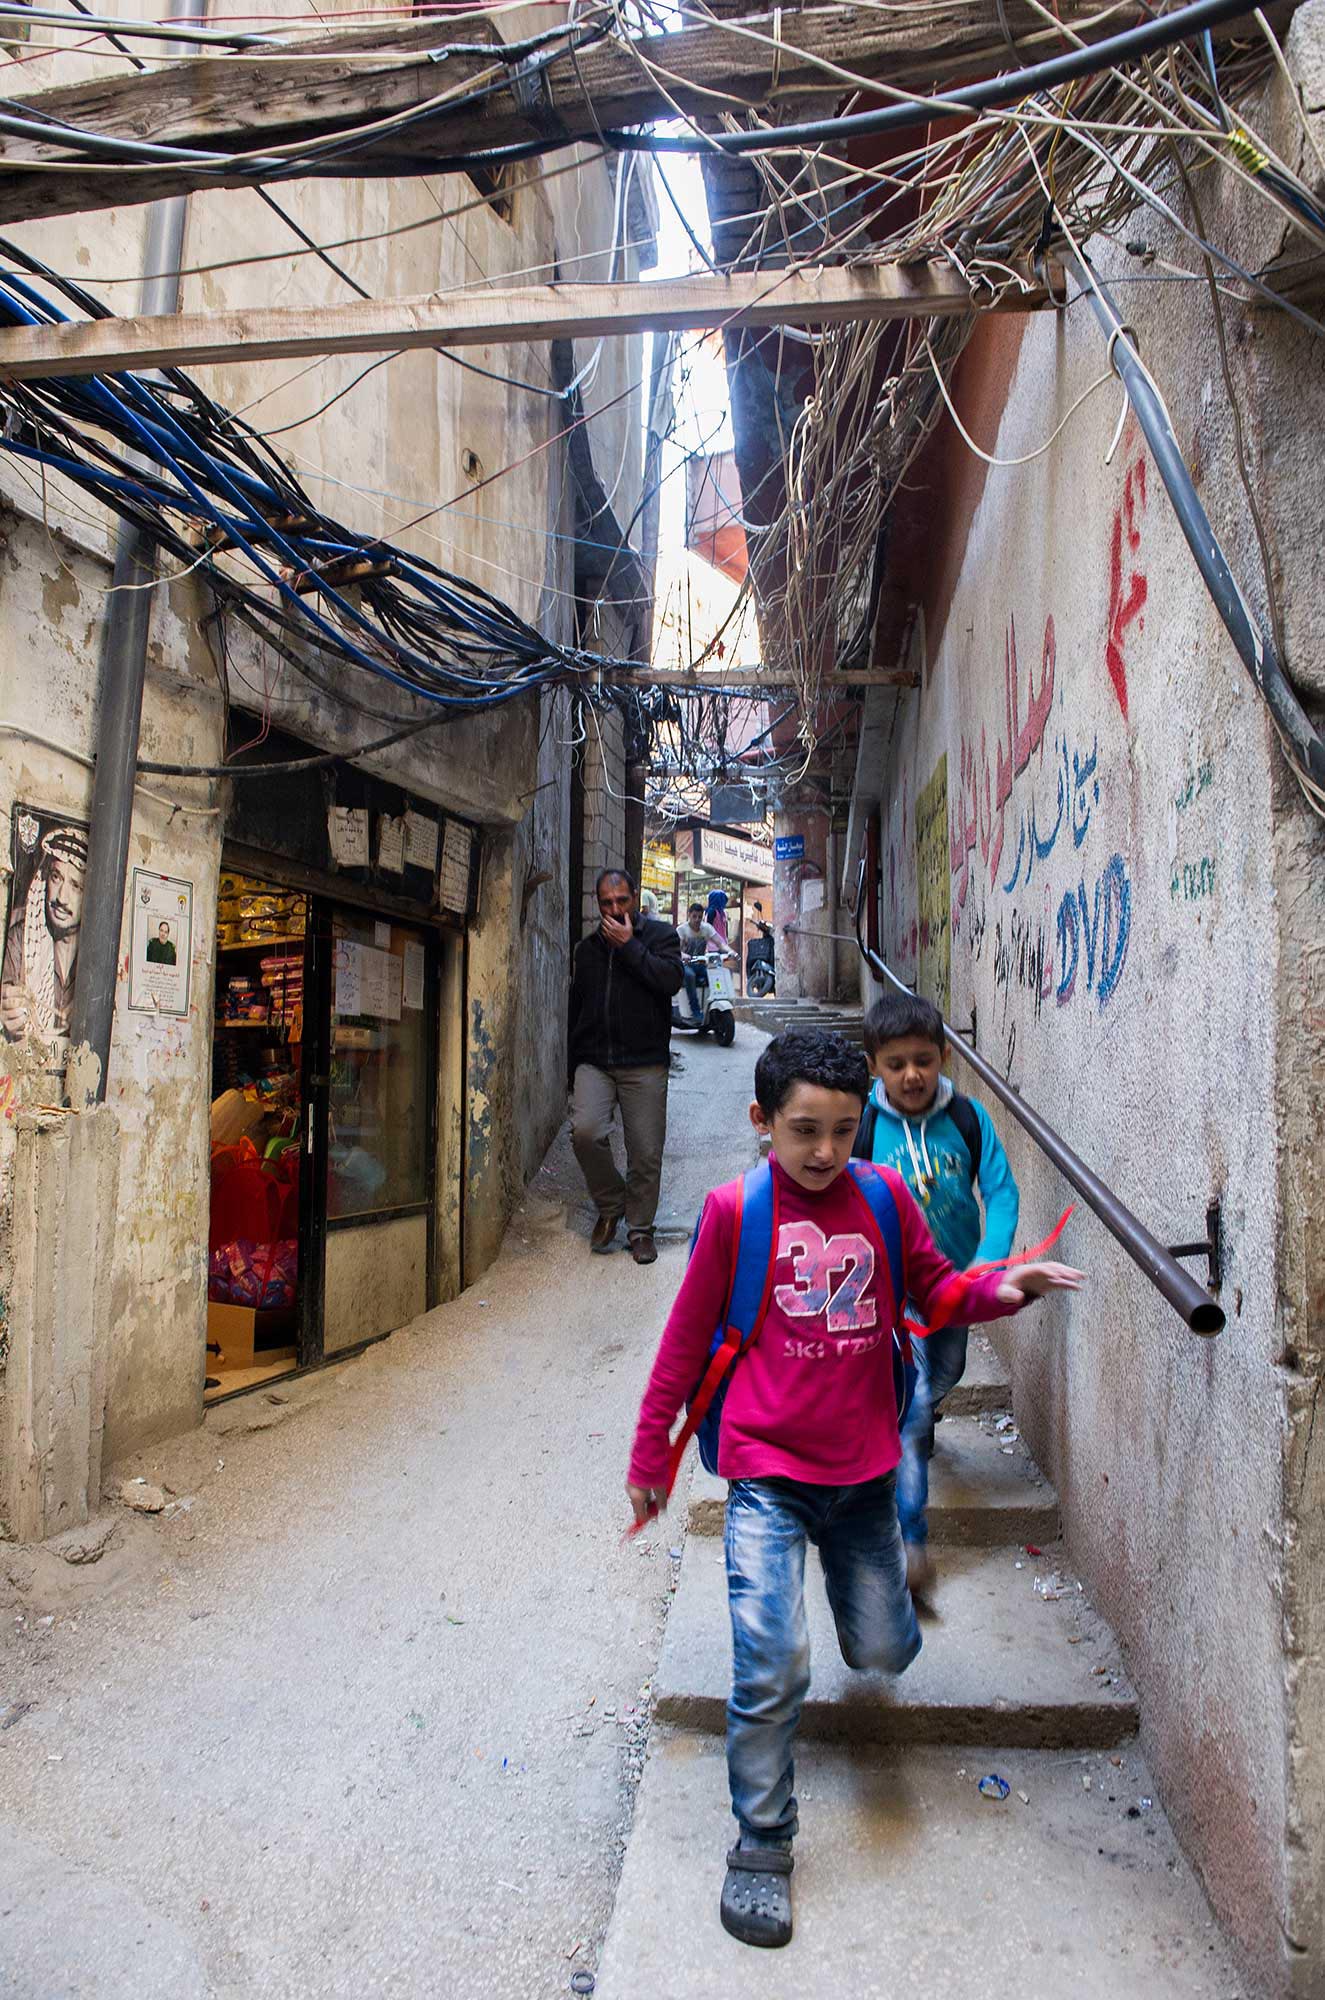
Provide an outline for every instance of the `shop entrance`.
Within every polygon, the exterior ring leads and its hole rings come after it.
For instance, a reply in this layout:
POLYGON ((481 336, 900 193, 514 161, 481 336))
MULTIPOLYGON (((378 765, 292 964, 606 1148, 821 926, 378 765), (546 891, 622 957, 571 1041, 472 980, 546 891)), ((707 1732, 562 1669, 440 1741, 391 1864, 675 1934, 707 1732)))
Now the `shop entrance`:
POLYGON ((384 918, 255 874, 226 870, 220 887, 214 1044, 206 1391, 208 1401, 268 1381, 379 1337, 426 1309, 432 1294, 435 1216, 438 952, 435 932, 395 917, 384 918))

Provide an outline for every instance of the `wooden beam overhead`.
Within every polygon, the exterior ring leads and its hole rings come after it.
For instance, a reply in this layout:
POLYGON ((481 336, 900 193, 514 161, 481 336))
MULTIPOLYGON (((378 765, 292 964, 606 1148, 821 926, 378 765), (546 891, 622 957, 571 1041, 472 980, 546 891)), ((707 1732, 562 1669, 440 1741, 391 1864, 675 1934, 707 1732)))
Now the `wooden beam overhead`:
MULTIPOLYGON (((662 281, 480 289, 320 308, 272 308, 98 320, 0 332, 0 380, 19 381, 313 356, 514 343, 632 334, 651 329, 686 331, 722 327, 819 326, 845 322, 964 314, 986 305, 945 261, 916 264, 696 276, 662 281)), ((1010 289, 988 309, 1018 312, 1050 306, 1062 298, 1061 273, 1054 271, 1048 284, 1023 271, 1024 291, 1010 289)))
MULTIPOLYGON (((948 0, 940 16, 838 5, 753 14, 626 42, 604 39, 551 62, 533 85, 515 75, 503 77, 484 47, 502 48, 491 19, 483 14, 369 27, 282 45, 280 54, 216 56, 54 88, 9 101, 9 111, 81 126, 106 137, 223 152, 311 142, 429 106, 426 116, 361 151, 331 160, 319 171, 344 178, 435 172, 437 159, 555 133, 559 141, 593 141, 600 127, 639 125, 683 111, 711 117, 721 97, 734 109, 776 104, 794 112, 798 100, 841 87, 842 72, 921 93, 1060 51, 1063 34, 1031 0, 948 0), (445 102, 479 78, 499 85, 477 105, 445 102)), ((57 141, 10 133, 0 138, 0 223, 148 201, 201 188, 249 185, 253 170, 222 168, 205 176, 181 163, 86 166, 57 141)), ((1131 4, 1102 9, 1092 0, 1057 0, 1058 21, 1086 41, 1099 40, 1149 16, 1149 8, 1131 4)), ((1296 0, 1275 0, 1275 19, 1296 0)))
MULTIPOLYGON (((738 670, 711 672, 704 669, 644 669, 627 672, 605 672, 604 679, 609 683, 673 688, 682 691, 693 688, 730 694, 792 692, 798 684, 788 672, 770 668, 742 672, 738 670)), ((820 685, 824 693, 871 687, 915 687, 919 679, 912 671, 893 669, 867 669, 823 676, 820 685)))

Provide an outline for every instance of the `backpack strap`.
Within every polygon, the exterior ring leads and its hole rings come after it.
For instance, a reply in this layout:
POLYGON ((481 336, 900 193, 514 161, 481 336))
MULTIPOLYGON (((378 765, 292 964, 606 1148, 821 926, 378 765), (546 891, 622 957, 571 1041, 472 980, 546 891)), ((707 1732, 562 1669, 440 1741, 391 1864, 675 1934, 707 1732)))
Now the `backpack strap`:
POLYGON ((972 1185, 978 1179, 983 1151, 983 1129, 974 1104, 968 1097, 955 1093, 947 1106, 948 1113, 965 1144, 970 1158, 972 1185))
POLYGON ((852 1150, 852 1157, 872 1162, 874 1137, 879 1113, 877 1106, 871 1097, 866 1100, 856 1138, 852 1150))
POLYGON ((686 1417, 670 1449, 666 1488, 669 1496, 691 1437, 700 1430, 714 1401, 736 1361, 752 1346, 761 1328, 771 1294, 774 1271, 773 1247, 776 1233, 776 1189, 769 1163, 763 1160, 743 1176, 732 1247, 731 1270, 724 1318, 700 1383, 688 1401, 686 1417))
POLYGON ((863 1172, 853 1161, 848 1164, 848 1171, 859 1193, 869 1209, 883 1242, 888 1261, 896 1312, 900 1321, 905 1295, 905 1283, 900 1219, 895 1198, 884 1173, 875 1169, 863 1172))
POLYGON ((773 1278, 775 1223, 775 1188, 770 1163, 763 1160, 745 1174, 733 1243, 732 1270, 724 1319, 725 1331, 739 1333, 739 1352, 744 1352, 754 1341, 767 1308, 773 1278))

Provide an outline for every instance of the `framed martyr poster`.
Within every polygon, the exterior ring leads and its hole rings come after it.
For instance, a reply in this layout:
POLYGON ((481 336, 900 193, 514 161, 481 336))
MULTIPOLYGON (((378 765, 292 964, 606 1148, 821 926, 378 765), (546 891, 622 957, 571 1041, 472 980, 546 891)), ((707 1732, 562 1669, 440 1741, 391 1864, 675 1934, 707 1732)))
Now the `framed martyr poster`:
POLYGON ((20 804, 13 812, 11 890, 0 979, 0 1028, 9 1043, 33 1042, 47 1048, 62 1067, 67 1045, 69 1018, 75 991, 88 850, 86 825, 20 804))
POLYGON ((194 884, 189 880, 164 876, 135 866, 132 873, 128 1003, 130 1010, 186 1018, 190 1006, 193 929, 194 884))

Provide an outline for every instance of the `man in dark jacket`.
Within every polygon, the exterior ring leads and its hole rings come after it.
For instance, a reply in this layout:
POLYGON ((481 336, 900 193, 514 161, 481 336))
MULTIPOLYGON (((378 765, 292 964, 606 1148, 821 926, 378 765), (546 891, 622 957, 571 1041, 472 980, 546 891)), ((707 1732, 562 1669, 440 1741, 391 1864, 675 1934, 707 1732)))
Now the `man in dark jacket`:
POLYGON ((675 928, 639 914, 634 881, 624 870, 607 870, 596 881, 600 926, 576 948, 569 1007, 569 1061, 573 1087, 572 1136, 575 1153, 598 1211, 590 1246, 593 1253, 608 1253, 624 1214, 632 1256, 637 1264, 652 1264, 658 1256, 653 1235, 665 1138, 672 998, 684 983, 680 946, 675 928), (613 1159, 610 1134, 613 1113, 619 1106, 628 1169, 624 1181, 613 1159))

